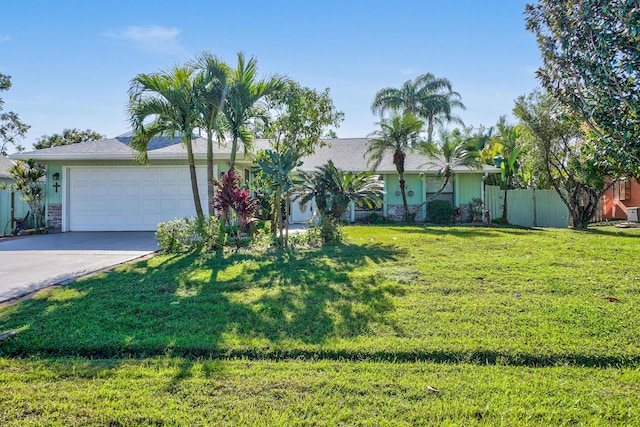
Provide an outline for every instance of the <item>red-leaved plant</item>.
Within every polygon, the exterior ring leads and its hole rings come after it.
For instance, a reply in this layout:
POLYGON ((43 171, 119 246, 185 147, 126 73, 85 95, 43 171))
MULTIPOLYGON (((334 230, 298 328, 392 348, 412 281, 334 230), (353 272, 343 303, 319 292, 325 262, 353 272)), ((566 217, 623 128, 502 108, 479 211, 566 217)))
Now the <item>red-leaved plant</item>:
POLYGON ((218 216, 222 221, 222 225, 227 225, 233 230, 233 225, 237 225, 236 233, 233 234, 236 241, 236 246, 239 248, 241 244, 241 235, 245 230, 248 224, 255 221, 255 213, 257 209, 257 200, 250 194, 248 190, 239 188, 242 178, 240 173, 234 169, 230 169, 226 172, 221 173, 220 180, 214 180, 215 192, 214 203, 214 207, 218 212, 218 216))

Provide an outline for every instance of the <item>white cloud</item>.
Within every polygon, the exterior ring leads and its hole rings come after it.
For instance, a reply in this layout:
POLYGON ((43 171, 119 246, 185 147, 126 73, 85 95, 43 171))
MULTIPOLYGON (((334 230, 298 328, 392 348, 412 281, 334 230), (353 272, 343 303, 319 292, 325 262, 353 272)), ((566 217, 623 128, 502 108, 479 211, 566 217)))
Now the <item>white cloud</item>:
POLYGON ((168 54, 183 53, 184 49, 179 42, 178 37, 183 30, 176 28, 168 28, 155 25, 145 27, 135 26, 131 26, 124 29, 110 31, 104 34, 107 37, 118 40, 127 40, 132 42, 137 49, 148 52, 168 54))
POLYGON ((415 68, 407 68, 402 70, 401 69, 401 74, 405 76, 409 75, 413 75, 416 71, 415 72, 415 68))
POLYGON ((10 40, 11 39, 10 35, 6 34, 8 35, 0 36, 0 44, 2 44, 10 40))

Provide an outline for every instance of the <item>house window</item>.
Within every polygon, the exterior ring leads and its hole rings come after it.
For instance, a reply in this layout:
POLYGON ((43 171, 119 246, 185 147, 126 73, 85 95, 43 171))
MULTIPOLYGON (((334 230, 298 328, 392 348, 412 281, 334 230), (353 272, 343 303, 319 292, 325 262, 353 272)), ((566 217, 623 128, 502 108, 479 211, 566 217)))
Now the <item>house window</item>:
POLYGON ((618 180, 614 183, 612 187, 613 195, 613 200, 627 200, 631 198, 631 182, 625 178, 621 178, 623 179, 618 180))
MULTIPOLYGON (((435 176, 426 176, 426 194, 427 200, 434 196, 437 192, 442 186, 444 178, 440 178, 435 176)), ((454 190, 453 179, 450 179, 447 184, 442 191, 434 200, 446 200, 450 201, 453 206, 454 202, 454 190)))

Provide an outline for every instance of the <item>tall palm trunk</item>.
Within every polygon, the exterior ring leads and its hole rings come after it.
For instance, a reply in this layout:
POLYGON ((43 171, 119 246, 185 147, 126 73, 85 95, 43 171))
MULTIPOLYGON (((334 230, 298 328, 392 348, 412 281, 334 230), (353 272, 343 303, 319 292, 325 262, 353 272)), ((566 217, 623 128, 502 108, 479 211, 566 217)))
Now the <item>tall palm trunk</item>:
POLYGON ((429 117, 428 119, 427 130, 427 142, 430 143, 431 143, 433 139, 432 140, 434 129, 434 122, 433 117, 429 117))
POLYGON ((200 221, 204 220, 203 210, 201 204, 196 173, 195 162, 192 145, 192 140, 190 136, 185 136, 183 141, 186 146, 187 150, 188 160, 192 190, 194 201, 195 208, 198 219, 200 221))
POLYGON ((208 213, 210 218, 215 215, 215 211, 213 206, 213 202, 215 197, 215 188, 213 180, 214 179, 213 164, 213 133, 210 129, 207 132, 207 192, 208 196, 207 200, 208 206, 208 213))
POLYGON ((394 153, 394 158, 393 160, 399 175, 399 181, 401 194, 403 203, 404 215, 404 222, 411 222, 411 220, 408 209, 408 204, 405 191, 406 183, 404 176, 406 154, 400 150, 396 150, 394 153))
POLYGON ((507 189, 504 190, 503 209, 502 216, 501 220, 502 224, 508 224, 508 205, 507 201, 508 191, 507 189))
POLYGON ((446 187, 450 180, 451 174, 449 173, 444 175, 444 179, 442 184, 440 188, 430 197, 422 204, 427 204, 433 200, 437 197, 440 196, 446 187))
POLYGON ((402 199, 404 212, 404 221, 407 222, 412 222, 409 213, 408 208, 408 204, 405 191, 406 183, 403 172, 399 176, 399 180, 402 199))
POLYGON ((233 137, 232 141, 232 145, 230 159, 230 169, 234 169, 236 161, 236 157, 238 145, 238 136, 234 134, 233 137))

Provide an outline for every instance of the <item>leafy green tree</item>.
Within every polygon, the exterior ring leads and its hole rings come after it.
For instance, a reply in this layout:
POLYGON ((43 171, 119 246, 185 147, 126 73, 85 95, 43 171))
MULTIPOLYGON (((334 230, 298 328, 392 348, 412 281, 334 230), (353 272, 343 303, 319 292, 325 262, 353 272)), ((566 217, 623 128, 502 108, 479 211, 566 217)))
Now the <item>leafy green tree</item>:
POLYGON ((340 219, 348 209, 349 203, 353 202, 360 206, 371 208, 381 203, 384 192, 384 184, 375 176, 368 172, 355 173, 351 172, 345 172, 335 167, 332 161, 318 168, 315 172, 301 172, 302 184, 296 189, 301 204, 309 203, 311 200, 315 200, 321 219, 321 233, 324 245, 331 243, 335 238, 340 219))
MULTIPOLYGON (((30 126, 25 124, 21 121, 16 113, 10 111, 8 112, 3 112, 4 99, 0 98, 0 155, 6 156, 8 154, 7 147, 10 144, 14 146, 17 151, 23 151, 25 148, 18 143, 18 139, 25 136, 30 126)), ((11 86, 11 76, 0 73, 0 92, 9 90, 11 86)))
POLYGON ((134 131, 131 145, 137 151, 138 159, 144 163, 148 162, 147 150, 149 141, 154 137, 159 135, 180 136, 186 148, 193 196, 196 213, 199 220, 203 221, 204 217, 199 194, 192 143, 194 129, 200 125, 201 121, 197 93, 197 88, 194 83, 194 68, 187 66, 176 66, 168 71, 150 74, 140 74, 133 79, 129 91, 129 105, 128 109, 130 121, 134 131), (148 118, 152 120, 147 124, 148 118))
POLYGON ((44 181, 43 180, 46 175, 46 168, 32 159, 27 159, 23 161, 18 160, 15 164, 10 167, 9 173, 12 178, 13 182, 14 191, 21 193, 21 199, 28 204, 34 220, 34 227, 39 231, 43 230, 45 226, 45 221, 44 217, 45 209, 44 205, 45 191, 44 181))
POLYGON ((579 123, 563 113, 561 106, 550 95, 537 92, 521 97, 516 100, 514 113, 522 125, 522 134, 523 148, 526 155, 525 159, 536 176, 540 178, 540 183, 546 183, 556 191, 569 210, 575 230, 587 228, 590 219, 596 211, 599 200, 606 188, 604 179, 609 173, 606 163, 598 159, 598 153, 591 149, 584 131, 579 123))
POLYGON ((75 129, 64 129, 61 134, 45 135, 38 139, 34 145, 34 149, 40 149, 75 144, 90 141, 100 140, 105 138, 105 136, 99 133, 89 129, 83 131, 73 128, 75 129))
POLYGON ((202 71, 196 78, 197 97, 202 123, 207 135, 207 155, 206 159, 208 191, 208 209, 210 219, 215 215, 213 204, 215 195, 213 164, 213 143, 214 133, 219 141, 223 141, 226 128, 226 124, 221 113, 228 93, 230 69, 226 64, 210 53, 206 52, 198 56, 195 67, 202 71))
POLYGON ((344 114, 336 109, 330 96, 328 88, 321 92, 307 87, 303 87, 291 80, 284 83, 281 90, 274 92, 267 97, 271 118, 267 124, 262 137, 272 139, 272 145, 277 152, 283 151, 281 147, 291 148, 301 157, 312 155, 316 148, 323 146, 325 142, 320 138, 329 131, 331 127, 337 127, 344 119, 344 114))
POLYGON ((399 112, 409 112, 425 120, 427 125, 427 141, 431 142, 435 126, 453 122, 462 124, 462 120, 451 113, 454 108, 466 109, 459 94, 453 90, 450 81, 445 78, 436 78, 431 72, 416 77, 414 81, 408 80, 399 89, 390 87, 382 89, 377 92, 371 107, 373 113, 383 113, 388 110, 399 112))
POLYGON ((477 152, 469 150, 469 140, 458 128, 451 131, 444 129, 440 129, 439 136, 439 141, 434 150, 429 144, 418 147, 421 152, 432 158, 421 166, 433 167, 437 168, 437 176, 443 180, 441 186, 437 191, 427 202, 431 201, 441 194, 451 179, 456 169, 464 167, 476 169, 480 167, 477 157, 477 152))
POLYGON ((313 154, 316 148, 327 144, 320 138, 330 127, 338 126, 345 114, 336 110, 329 93, 329 89, 319 92, 313 89, 301 86, 296 82, 290 80, 283 83, 281 90, 275 91, 266 97, 270 119, 263 124, 262 137, 271 139, 272 150, 267 150, 264 156, 258 156, 257 164, 267 178, 264 182, 273 183, 272 233, 278 232, 281 244, 287 245, 288 225, 290 199, 293 182, 290 176, 294 168, 302 164, 299 159, 313 154), (281 205, 283 201, 287 211, 283 222, 281 205))
POLYGON ((608 162, 612 167, 612 173, 619 175, 640 176, 640 51, 639 47, 640 8, 636 0, 539 0, 536 5, 526 5, 527 28, 536 35, 542 55, 543 64, 537 73, 543 87, 590 127, 596 136, 595 145, 602 162, 608 162))
POLYGON ((408 209, 408 204, 405 191, 406 183, 404 176, 405 168, 405 161, 406 157, 420 141, 420 133, 423 127, 424 122, 408 111, 401 115, 395 115, 388 119, 383 119, 379 124, 380 128, 369 135, 368 147, 366 154, 368 157, 368 163, 375 170, 377 169, 386 155, 390 153, 393 157, 393 163, 399 175, 399 181, 404 211, 404 218, 406 222, 411 222, 411 216, 408 209))
POLYGON ((232 145, 230 162, 231 168, 235 166, 236 157, 239 141, 243 144, 245 152, 251 150, 253 138, 249 129, 252 121, 266 119, 266 105, 261 105, 266 97, 274 92, 282 89, 285 79, 276 75, 265 79, 257 79, 257 60, 253 57, 246 61, 243 53, 238 53, 237 58, 238 62, 236 68, 230 72, 227 96, 223 108, 224 115, 227 123, 232 145))

